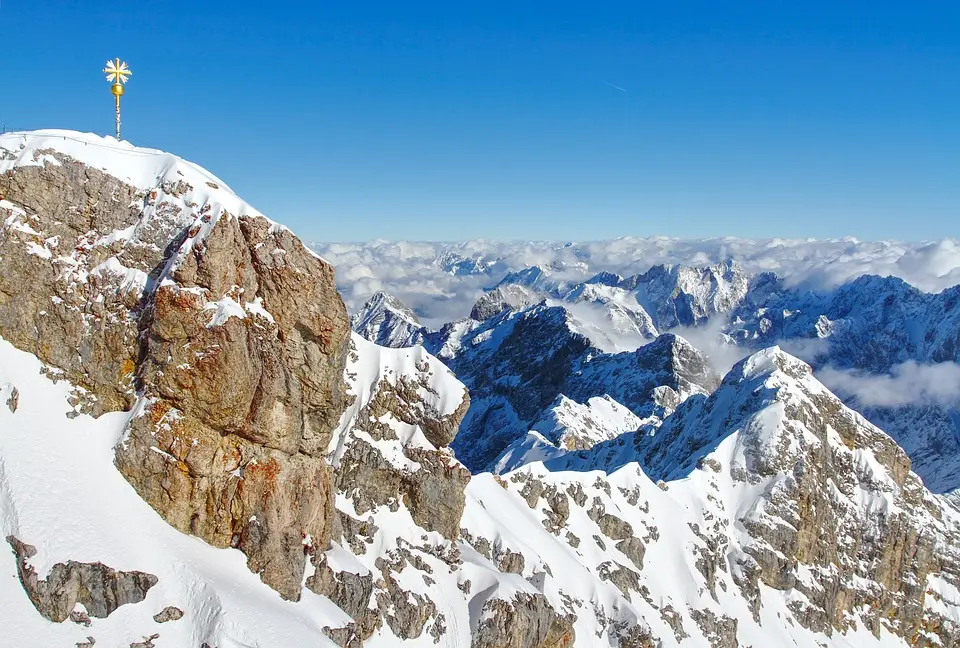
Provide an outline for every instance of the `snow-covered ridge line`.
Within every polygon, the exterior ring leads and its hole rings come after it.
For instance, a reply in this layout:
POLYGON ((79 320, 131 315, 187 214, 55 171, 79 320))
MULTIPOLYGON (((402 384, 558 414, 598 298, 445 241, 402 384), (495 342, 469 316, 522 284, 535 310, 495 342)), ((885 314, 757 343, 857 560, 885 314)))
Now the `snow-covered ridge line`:
POLYGON ((118 141, 114 138, 67 130, 50 129, 27 132, 13 132, 0 135, 0 174, 19 166, 42 166, 49 163, 58 164, 54 158, 40 155, 40 151, 55 150, 89 166, 96 168, 138 188, 151 190, 165 182, 184 181, 192 185, 195 191, 203 192, 234 215, 263 215, 241 199, 219 178, 200 166, 169 153, 160 150, 135 146, 126 141, 118 141))
POLYGON ((44 129, 28 132, 11 132, 0 135, 0 175, 16 167, 60 164, 55 158, 40 151, 53 150, 106 173, 139 189, 149 191, 161 188, 167 183, 186 182, 192 189, 185 195, 189 202, 202 206, 210 205, 235 217, 256 216, 266 219, 275 229, 289 229, 266 216, 237 195, 224 181, 201 166, 162 150, 135 146, 126 140, 118 141, 113 137, 60 129, 44 129))

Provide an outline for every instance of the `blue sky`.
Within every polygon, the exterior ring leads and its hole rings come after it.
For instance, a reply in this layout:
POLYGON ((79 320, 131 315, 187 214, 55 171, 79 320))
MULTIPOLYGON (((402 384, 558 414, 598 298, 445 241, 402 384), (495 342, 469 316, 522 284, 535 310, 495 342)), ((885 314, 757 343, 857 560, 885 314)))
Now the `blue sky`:
POLYGON ((106 58, 123 57, 134 71, 124 102, 124 137, 137 144, 169 150, 208 167, 258 208, 310 240, 423 239, 598 239, 626 235, 897 238, 913 240, 960 236, 960 2, 812 2, 800 3, 740 2, 521 3, 509 2, 190 2, 175 0, 117 3, 56 0, 5 0, 0 8, 5 35, 0 123, 9 128, 66 128, 110 134, 113 126, 112 99, 100 71, 106 58))

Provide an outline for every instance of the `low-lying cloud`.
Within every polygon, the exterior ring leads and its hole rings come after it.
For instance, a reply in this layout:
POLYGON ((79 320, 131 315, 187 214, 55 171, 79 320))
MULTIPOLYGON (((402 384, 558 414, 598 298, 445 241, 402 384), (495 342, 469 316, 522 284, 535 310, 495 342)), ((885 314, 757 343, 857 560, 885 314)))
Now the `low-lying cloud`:
POLYGON ((688 327, 677 327, 669 331, 685 339, 696 348, 706 354, 714 371, 724 377, 736 363, 751 353, 751 349, 735 345, 723 332, 726 322, 723 317, 715 317, 702 326, 688 327))
POLYGON ((853 370, 844 370, 826 367, 817 372, 818 379, 831 390, 843 397, 855 396, 859 404, 866 407, 895 407, 907 405, 928 404, 943 406, 960 406, 960 364, 949 362, 924 365, 911 360, 894 367, 889 374, 873 375, 853 370))
POLYGON ((700 240, 686 240, 663 237, 625 237, 620 239, 582 243, 466 241, 453 243, 372 241, 365 243, 313 244, 313 248, 335 266, 338 285, 352 313, 375 292, 383 289, 413 308, 427 325, 437 325, 466 316, 483 289, 499 282, 507 273, 535 265, 552 268, 553 274, 574 281, 586 279, 603 270, 626 276, 642 272, 657 264, 707 265, 734 258, 750 273, 773 270, 793 284, 819 288, 832 288, 866 273, 898 277, 927 292, 937 292, 960 282, 960 242, 948 238, 937 242, 907 243, 892 241, 868 242, 851 239, 811 240, 717 238, 700 240), (446 270, 452 257, 486 270, 479 274, 455 274, 446 270))

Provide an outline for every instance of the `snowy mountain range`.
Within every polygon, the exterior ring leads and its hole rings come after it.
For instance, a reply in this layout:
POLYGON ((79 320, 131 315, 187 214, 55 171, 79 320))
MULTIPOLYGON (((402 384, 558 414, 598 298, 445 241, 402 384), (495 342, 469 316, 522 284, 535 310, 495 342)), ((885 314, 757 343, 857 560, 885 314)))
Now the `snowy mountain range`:
POLYGON ((485 277, 485 290, 465 317, 425 328, 415 310, 381 292, 349 318, 326 250, 321 259, 289 232, 245 203, 212 174, 175 156, 77 132, 44 131, 0 135, 0 522, 11 550, 1 563, 0 618, 19 645, 232 648, 243 646, 471 646, 475 648, 820 646, 958 646, 960 641, 960 515, 951 498, 930 492, 910 462, 940 476, 944 493, 953 480, 945 429, 901 430, 901 445, 838 398, 818 376, 836 381, 872 420, 951 421, 951 366, 957 359, 955 291, 930 294, 890 280, 864 278, 815 292, 731 262, 655 265, 633 274, 559 277, 556 263, 516 273, 504 255, 433 258, 435 271, 454 277, 485 277), (910 381, 928 404, 872 396, 910 381), (718 363, 724 349, 742 359, 718 363))
MULTIPOLYGON (((770 271, 751 276, 734 260, 707 267, 659 266, 628 278, 604 271, 578 284, 555 278, 551 270, 537 267, 509 274, 476 302, 469 318, 435 332, 423 327, 397 332, 397 346, 421 343, 444 359, 452 353, 437 342, 455 330, 454 339, 466 330, 479 332, 509 319, 501 313, 518 313, 521 319, 549 304, 563 313, 565 332, 586 338, 594 353, 644 349, 664 331, 674 331, 703 346, 716 370, 726 371, 735 359, 777 343, 811 363, 848 403, 884 429, 911 452, 914 469, 935 492, 948 493, 960 488, 960 297, 960 285, 930 295, 894 277, 864 276, 830 290, 814 291, 793 286, 770 271)), ((480 386, 473 377, 486 362, 472 350, 448 363, 474 393, 480 386)), ((547 332, 528 344, 536 348, 556 346, 547 332)), ((368 319, 381 307, 371 300, 359 313, 368 319)), ((387 324, 381 331, 360 333, 388 339, 387 324)), ((511 373, 498 367, 494 371, 505 381, 511 373)), ((508 430, 510 425, 496 419, 497 429, 508 430)), ((617 388, 599 387, 596 396, 617 388)), ((505 349, 500 355, 512 357, 513 349, 505 349)), ((471 417, 464 424, 470 431, 471 417)))

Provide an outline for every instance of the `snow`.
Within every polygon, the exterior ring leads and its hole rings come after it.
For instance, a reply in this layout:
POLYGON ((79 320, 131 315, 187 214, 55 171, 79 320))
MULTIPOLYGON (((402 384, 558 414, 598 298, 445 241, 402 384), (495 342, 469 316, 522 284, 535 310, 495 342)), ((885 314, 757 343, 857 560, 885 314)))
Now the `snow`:
POLYGON ((226 296, 215 302, 209 302, 204 305, 204 311, 214 311, 209 322, 206 325, 207 328, 222 326, 229 318, 234 317, 244 319, 247 314, 246 310, 237 302, 231 298, 226 296))
POLYGON ((408 467, 408 460, 402 456, 401 446, 410 445, 428 448, 433 447, 419 428, 390 418, 389 422, 399 434, 398 441, 374 440, 365 432, 351 430, 361 409, 372 397, 383 380, 394 387, 402 377, 419 381, 418 390, 422 406, 438 417, 449 416, 462 404, 467 392, 450 370, 421 347, 395 349, 377 346, 354 333, 351 338, 353 349, 345 373, 348 390, 355 398, 342 415, 330 445, 331 460, 336 465, 343 453, 350 434, 364 434, 367 442, 378 448, 401 466, 408 467))
POLYGON ((90 275, 113 275, 120 278, 119 289, 123 292, 131 292, 139 295, 147 286, 149 279, 148 275, 143 271, 126 267, 121 264, 117 257, 113 256, 97 266, 90 271, 90 275))
POLYGON ((271 323, 276 323, 271 313, 268 312, 263 305, 263 300, 261 297, 257 297, 254 301, 250 302, 250 301, 244 303, 244 309, 251 314, 262 317, 271 323))
POLYGON ((66 130, 47 129, 28 132, 14 132, 0 135, 0 149, 13 154, 5 159, 0 155, 0 175, 15 167, 60 164, 52 156, 39 154, 45 150, 52 149, 105 172, 135 187, 151 190, 166 182, 184 181, 193 186, 190 198, 197 204, 216 203, 235 216, 248 215, 262 215, 237 196, 223 181, 199 166, 163 151, 135 146, 126 141, 118 141, 114 138, 66 130))

